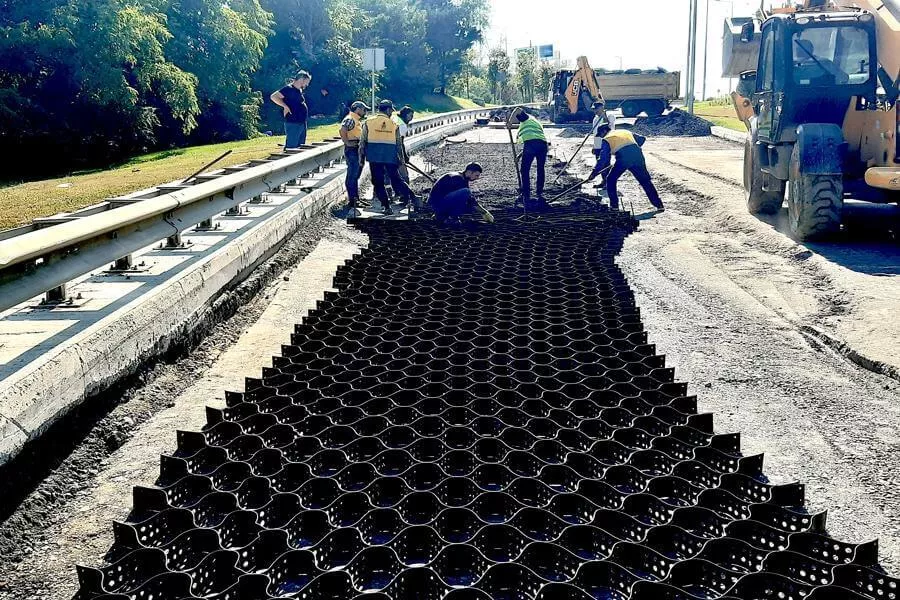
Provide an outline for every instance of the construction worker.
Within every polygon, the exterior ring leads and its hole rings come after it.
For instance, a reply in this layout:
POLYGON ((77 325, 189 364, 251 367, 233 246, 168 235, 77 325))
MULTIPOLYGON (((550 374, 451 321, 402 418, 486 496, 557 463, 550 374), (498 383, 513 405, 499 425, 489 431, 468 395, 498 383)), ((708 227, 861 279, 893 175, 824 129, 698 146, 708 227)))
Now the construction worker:
POLYGON ((392 116, 392 120, 397 124, 402 141, 401 146, 402 151, 401 162, 398 171, 405 182, 409 185, 410 179, 408 170, 406 166, 409 161, 409 155, 405 145, 405 140, 409 131, 409 125, 414 117, 414 111, 409 105, 405 105, 400 109, 396 115, 392 116))
POLYGON ((530 116, 523 109, 519 109, 515 115, 519 123, 517 141, 523 144, 521 177, 522 181, 522 195, 526 208, 542 211, 549 210, 549 205, 543 196, 545 180, 545 167, 549 146, 543 126, 538 120, 530 116), (531 166, 536 160, 537 166, 536 185, 537 199, 533 204, 531 201, 530 176, 531 166))
POLYGON ((370 164, 370 170, 375 196, 381 202, 385 216, 393 214, 385 187, 385 178, 389 179, 393 188, 406 202, 416 204, 418 200, 399 174, 398 169, 402 159, 402 143, 399 128, 390 118, 394 110, 393 103, 389 100, 382 100, 378 106, 378 113, 363 123, 359 150, 361 167, 367 159, 370 164))
POLYGON ((478 180, 483 172, 481 165, 473 162, 466 166, 463 172, 449 172, 440 177, 434 184, 430 193, 428 200, 434 211, 436 220, 441 223, 446 223, 459 220, 462 215, 478 210, 484 217, 487 222, 494 223, 494 217, 475 200, 470 189, 470 184, 478 180))
POLYGON ((359 179, 362 171, 360 163, 359 147, 362 134, 362 120, 371 108, 361 101, 355 101, 350 106, 350 111, 342 121, 338 132, 344 144, 344 153, 347 169, 345 180, 345 185, 348 196, 348 208, 354 212, 359 206, 359 179))
POLYGON ((601 152, 597 163, 589 178, 591 180, 608 170, 610 171, 606 178, 606 183, 611 207, 617 210, 619 206, 619 200, 617 190, 618 179, 627 171, 632 173, 647 195, 652 205, 660 212, 664 211, 664 206, 650 176, 641 147, 645 143, 646 138, 623 129, 611 131, 608 125, 604 125, 599 129, 598 133, 602 138, 601 152), (616 162, 610 166, 613 155, 616 162))

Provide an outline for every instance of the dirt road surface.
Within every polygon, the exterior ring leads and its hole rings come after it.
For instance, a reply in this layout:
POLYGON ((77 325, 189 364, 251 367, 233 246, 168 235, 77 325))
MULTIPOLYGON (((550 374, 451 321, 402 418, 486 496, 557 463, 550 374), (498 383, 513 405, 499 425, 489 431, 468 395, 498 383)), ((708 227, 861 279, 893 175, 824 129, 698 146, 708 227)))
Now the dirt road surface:
MULTIPOLYGON (((900 571, 900 452, 900 387, 896 378, 900 365, 900 324, 893 316, 900 302, 900 249, 890 229, 900 223, 895 209, 862 205, 850 205, 848 229, 840 239, 828 244, 797 244, 788 237, 785 211, 765 221, 746 213, 741 185, 742 146, 714 138, 654 138, 644 148, 668 210, 642 222, 640 230, 628 239, 619 260, 637 297, 650 338, 700 399, 701 409, 715 413, 718 432, 742 431, 744 453, 766 452, 767 473, 776 482, 800 481, 806 483, 810 511, 829 510, 829 529, 836 538, 857 542, 880 537, 882 562, 890 573, 900 571), (888 378, 850 362, 847 352, 873 369, 894 375, 888 378)), ((625 204, 639 214, 652 209, 632 179, 625 177, 625 204)), ((594 160, 590 154, 581 153, 577 169, 583 173, 594 160)))
MULTIPOLYGON (((797 245, 784 234, 783 216, 766 222, 746 214, 740 187, 740 147, 714 138, 655 138, 646 147, 651 170, 655 173, 668 210, 659 216, 643 215, 640 230, 628 239, 620 262, 637 296, 651 338, 700 400, 702 410, 715 413, 718 432, 741 431, 745 454, 766 452, 766 471, 775 482, 805 481, 810 511, 829 510, 829 531, 839 539, 858 542, 880 537, 882 564, 893 574, 900 570, 900 382, 859 367, 821 340, 844 343, 885 371, 900 367, 896 344, 898 323, 890 317, 900 295, 900 251, 887 230, 852 229, 845 240, 833 245, 797 245)), ((257 299, 258 319, 214 351, 215 361, 197 362, 190 386, 133 429, 128 440, 99 463, 79 467, 87 472, 66 499, 54 503, 52 513, 32 513, 23 508, 0 526, 0 534, 21 545, 14 557, 0 557, 0 599, 69 599, 76 588, 74 564, 99 564, 112 539, 110 521, 127 517, 132 484, 152 484, 158 473, 158 455, 175 449, 174 429, 198 429, 204 422, 203 406, 230 389, 241 389, 243 376, 257 376, 299 317, 330 285, 333 270, 366 241, 335 220, 318 246, 257 299)), ((640 213, 650 209, 633 180, 623 179, 624 205, 640 213)), ((509 152, 501 132, 484 130, 469 134, 469 141, 487 143, 499 153, 509 152)), ((512 182, 503 153, 487 166, 483 185, 490 190, 492 177, 512 182)), ((581 137, 553 136, 556 158, 568 158, 581 137)), ((585 174, 594 159, 584 151, 573 164, 576 174, 585 174)), ((454 154, 436 153, 451 163, 454 154)), ((183 368, 169 376, 186 376, 183 368)))

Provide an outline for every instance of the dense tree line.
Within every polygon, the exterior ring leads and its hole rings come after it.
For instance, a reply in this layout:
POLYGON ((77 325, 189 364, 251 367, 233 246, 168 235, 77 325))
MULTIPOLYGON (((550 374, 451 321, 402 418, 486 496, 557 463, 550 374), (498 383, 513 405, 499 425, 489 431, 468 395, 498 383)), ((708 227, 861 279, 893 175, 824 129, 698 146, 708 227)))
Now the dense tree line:
POLYGON ((104 165, 146 150, 240 139, 280 127, 280 112, 262 101, 301 67, 312 72, 313 82, 307 93, 312 113, 334 114, 343 101, 367 95, 368 75, 362 69, 357 48, 376 46, 385 47, 388 70, 378 78, 381 94, 402 97, 436 89, 446 91, 468 64, 469 51, 487 26, 487 0, 28 0, 0 0, 0 140, 9 158, 0 165, 0 178, 29 177, 60 169, 104 165))

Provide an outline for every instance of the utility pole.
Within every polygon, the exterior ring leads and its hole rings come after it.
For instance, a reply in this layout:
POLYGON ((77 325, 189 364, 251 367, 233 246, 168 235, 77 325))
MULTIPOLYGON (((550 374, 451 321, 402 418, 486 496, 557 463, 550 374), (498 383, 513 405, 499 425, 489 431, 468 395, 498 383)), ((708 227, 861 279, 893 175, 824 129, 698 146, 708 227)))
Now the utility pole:
POLYGON ((687 71, 686 100, 686 106, 690 114, 694 114, 695 90, 696 44, 698 12, 698 0, 689 0, 690 5, 689 18, 688 52, 687 71))
POLYGON ((703 77, 701 101, 705 101, 707 98, 707 78, 708 58, 709 36, 709 20, 710 0, 706 0, 706 6, 704 32, 704 42, 703 77))

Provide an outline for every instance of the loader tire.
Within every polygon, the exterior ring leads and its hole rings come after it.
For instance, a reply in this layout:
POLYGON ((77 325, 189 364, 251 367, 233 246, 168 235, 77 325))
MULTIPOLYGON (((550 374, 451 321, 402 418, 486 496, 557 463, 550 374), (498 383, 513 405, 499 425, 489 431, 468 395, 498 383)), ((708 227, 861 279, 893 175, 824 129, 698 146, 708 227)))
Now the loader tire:
POLYGON ((780 210, 784 200, 783 192, 779 191, 772 192, 763 190, 764 175, 756 162, 752 138, 748 133, 744 149, 744 161, 743 178, 745 193, 745 198, 748 210, 752 214, 775 214, 780 210))
POLYGON ((833 175, 805 174, 794 174, 792 168, 788 197, 788 215, 791 234, 797 241, 820 240, 837 234, 840 230, 843 201, 843 184, 842 177, 833 175))

